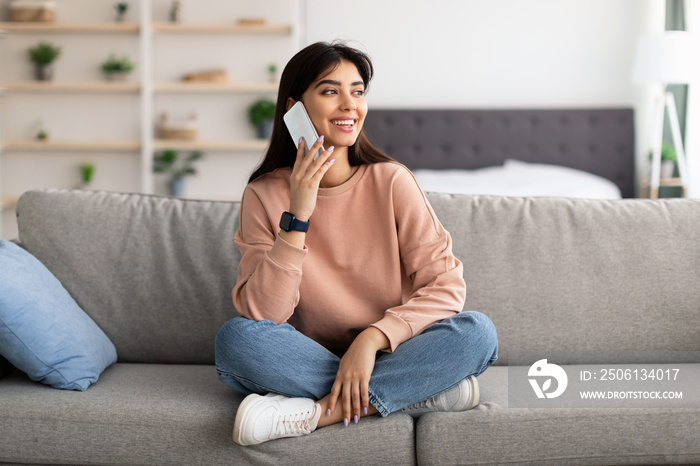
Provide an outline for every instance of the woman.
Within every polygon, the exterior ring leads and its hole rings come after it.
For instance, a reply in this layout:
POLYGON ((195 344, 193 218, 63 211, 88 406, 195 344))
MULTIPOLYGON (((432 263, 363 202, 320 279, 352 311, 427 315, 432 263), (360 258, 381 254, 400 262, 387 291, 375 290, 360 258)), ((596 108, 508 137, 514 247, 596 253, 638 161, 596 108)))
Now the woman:
POLYGON ((365 416, 403 410, 413 415, 428 411, 459 411, 476 407, 479 395, 476 379, 497 357, 496 331, 488 317, 476 312, 461 312, 466 294, 462 264, 452 254, 451 241, 410 172, 371 145, 361 130, 367 112, 366 91, 374 70, 368 55, 340 43, 316 43, 302 50, 290 60, 282 73, 271 143, 263 161, 251 177, 241 202, 240 225, 234 239, 242 254, 232 300, 241 315, 224 324, 216 339, 216 368, 222 382, 247 395, 238 410, 233 431, 234 442, 247 446, 282 437, 301 436, 333 423, 356 424, 365 416), (311 154, 327 146, 317 160, 304 155, 304 141, 297 150, 283 122, 283 114, 297 102, 302 101, 320 137, 311 148, 311 154))

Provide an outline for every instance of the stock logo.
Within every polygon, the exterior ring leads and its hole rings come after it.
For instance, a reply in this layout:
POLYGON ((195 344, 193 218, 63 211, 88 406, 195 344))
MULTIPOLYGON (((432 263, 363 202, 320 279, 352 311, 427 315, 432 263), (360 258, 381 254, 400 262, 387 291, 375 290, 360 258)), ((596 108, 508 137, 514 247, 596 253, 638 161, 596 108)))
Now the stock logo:
POLYGON ((534 363, 530 368, 528 372, 528 377, 536 377, 528 379, 538 398, 555 398, 561 395, 566 389, 568 382, 568 378, 566 373, 559 365, 547 363, 547 359, 543 359, 534 363), (550 391, 552 383, 552 379, 556 380, 557 384, 555 390, 550 391), (537 378, 544 379, 542 385, 539 384, 537 378))

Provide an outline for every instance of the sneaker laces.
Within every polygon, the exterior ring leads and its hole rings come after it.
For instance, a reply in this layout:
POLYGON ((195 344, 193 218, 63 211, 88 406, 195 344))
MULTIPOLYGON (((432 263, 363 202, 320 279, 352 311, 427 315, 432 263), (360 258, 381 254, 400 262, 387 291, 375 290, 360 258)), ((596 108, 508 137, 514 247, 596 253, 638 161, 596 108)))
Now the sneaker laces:
POLYGON ((277 435, 284 435, 282 436, 308 434, 312 432, 310 421, 312 418, 312 412, 308 411, 306 412, 298 413, 290 413, 279 417, 277 427, 277 435))

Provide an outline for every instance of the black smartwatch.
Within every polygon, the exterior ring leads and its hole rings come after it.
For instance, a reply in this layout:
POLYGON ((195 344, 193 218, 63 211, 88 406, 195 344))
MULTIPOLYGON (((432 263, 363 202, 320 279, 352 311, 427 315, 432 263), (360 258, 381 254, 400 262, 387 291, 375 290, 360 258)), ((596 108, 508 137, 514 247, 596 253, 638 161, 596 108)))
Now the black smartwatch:
POLYGON ((280 221, 279 226, 282 230, 287 232, 292 231, 296 231, 307 232, 309 227, 310 221, 302 221, 298 219, 292 214, 288 212, 283 212, 280 221))

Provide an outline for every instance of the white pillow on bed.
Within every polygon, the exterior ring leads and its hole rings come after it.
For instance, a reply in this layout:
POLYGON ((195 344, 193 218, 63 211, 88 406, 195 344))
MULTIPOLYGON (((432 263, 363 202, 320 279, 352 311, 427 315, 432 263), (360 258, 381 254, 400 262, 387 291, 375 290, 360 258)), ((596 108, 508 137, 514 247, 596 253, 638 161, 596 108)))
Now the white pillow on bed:
POLYGON ((424 191, 469 194, 485 194, 528 197, 533 196, 586 198, 593 199, 620 199, 621 195, 619 188, 611 181, 596 175, 576 169, 555 165, 530 163, 509 159, 502 165, 473 170, 440 170, 418 169, 413 172, 419 184, 424 191))

